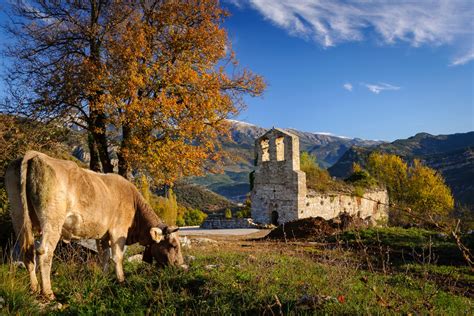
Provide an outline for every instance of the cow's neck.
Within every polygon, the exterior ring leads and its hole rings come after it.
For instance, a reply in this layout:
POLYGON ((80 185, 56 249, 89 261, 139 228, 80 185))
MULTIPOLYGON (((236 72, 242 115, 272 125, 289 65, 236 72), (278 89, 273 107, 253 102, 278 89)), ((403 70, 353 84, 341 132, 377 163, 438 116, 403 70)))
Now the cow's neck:
POLYGON ((131 228, 129 230, 127 238, 127 244, 133 244, 138 242, 142 245, 150 245, 153 241, 150 234, 150 229, 153 227, 158 227, 163 229, 166 225, 163 224, 163 223, 146 201, 136 189, 134 199, 136 212, 134 218, 131 228))

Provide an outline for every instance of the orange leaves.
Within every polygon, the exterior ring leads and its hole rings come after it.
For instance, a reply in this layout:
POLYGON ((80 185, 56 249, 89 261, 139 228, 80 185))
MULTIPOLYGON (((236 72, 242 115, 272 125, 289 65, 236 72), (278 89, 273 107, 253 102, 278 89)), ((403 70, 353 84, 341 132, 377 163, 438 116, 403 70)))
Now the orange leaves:
MULTIPOLYGON (((238 64, 222 24, 228 13, 220 7, 218 0, 109 1, 100 6, 69 7, 67 2, 32 1, 42 6, 51 7, 54 12, 66 12, 66 17, 59 14, 58 19, 67 19, 60 27, 52 28, 44 35, 39 25, 32 31, 41 45, 48 43, 50 37, 56 41, 53 53, 63 49, 63 38, 67 41, 67 49, 60 63, 54 63, 51 69, 54 74, 46 84, 37 82, 44 101, 55 105, 53 101, 59 99, 70 107, 69 112, 79 111, 86 127, 100 145, 102 157, 111 144, 118 146, 119 166, 125 166, 146 172, 153 176, 156 182, 171 184, 179 177, 202 173, 208 161, 220 159, 218 138, 229 134, 225 119, 238 113, 244 106, 243 95, 259 96, 266 87, 263 79, 248 70, 236 71, 238 64)), ((51 55, 41 55, 48 60, 51 55)))

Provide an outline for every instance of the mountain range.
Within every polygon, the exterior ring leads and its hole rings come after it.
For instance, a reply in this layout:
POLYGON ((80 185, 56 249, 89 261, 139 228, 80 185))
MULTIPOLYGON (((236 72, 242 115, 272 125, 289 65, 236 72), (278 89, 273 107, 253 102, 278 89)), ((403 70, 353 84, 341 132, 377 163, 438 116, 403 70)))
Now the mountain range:
MULTIPOLYGON (((447 135, 433 135, 426 133, 420 133, 407 139, 402 139, 392 142, 388 142, 350 138, 323 133, 304 132, 293 129, 285 129, 300 138, 300 151, 306 151, 316 156, 319 164, 322 168, 327 168, 331 175, 342 179, 349 175, 353 162, 358 162, 364 165, 366 157, 373 151, 395 154, 410 162, 416 158, 422 160, 425 164, 441 173, 444 177, 447 184, 451 189, 456 201, 469 206, 474 210, 474 132, 462 133, 447 135)), ((234 201, 243 201, 249 191, 249 174, 254 168, 254 141, 268 130, 258 126, 243 122, 231 120, 231 140, 222 141, 223 148, 229 155, 230 159, 224 160, 224 173, 191 178, 191 182, 205 187, 234 201)))
POLYGON ((407 139, 403 139, 397 140, 391 143, 385 143, 367 148, 359 147, 355 146, 351 148, 332 166, 328 169, 331 175, 341 178, 347 177, 351 170, 352 162, 358 162, 364 165, 365 159, 372 151, 395 154, 401 157, 406 161, 411 162, 415 159, 419 159, 426 165, 436 170, 442 174, 445 180, 446 184, 450 187, 455 198, 456 202, 467 205, 474 209, 474 132, 446 135, 433 135, 426 133, 420 133, 407 139))
MULTIPOLYGON (((196 177, 189 180, 192 182, 201 185, 234 201, 243 201, 249 191, 249 173, 254 170, 254 144, 256 139, 265 133, 267 129, 258 126, 243 122, 231 120, 231 140, 222 140, 222 146, 230 158, 224 161, 224 173, 220 174, 212 174, 202 177, 196 177)), ((365 140, 357 138, 352 139, 345 137, 332 135, 325 133, 318 133, 304 132, 293 129, 285 129, 298 136, 300 143, 300 150, 308 152, 316 156, 319 164, 322 168, 327 168, 335 164, 344 154, 348 150, 354 146, 364 148, 378 145, 384 143, 380 141, 365 140)))

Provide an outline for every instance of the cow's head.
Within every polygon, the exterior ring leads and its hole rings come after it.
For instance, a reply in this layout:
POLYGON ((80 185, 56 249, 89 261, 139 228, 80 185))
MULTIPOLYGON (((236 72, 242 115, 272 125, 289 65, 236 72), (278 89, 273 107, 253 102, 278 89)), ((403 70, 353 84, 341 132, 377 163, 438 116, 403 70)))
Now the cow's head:
POLYGON ((153 242, 145 248, 145 252, 143 256, 143 261, 150 263, 152 263, 154 258, 159 266, 165 266, 170 265, 179 266, 183 266, 184 262, 181 250, 179 237, 177 232, 179 228, 172 226, 167 226, 163 228, 154 227, 150 229, 150 234, 152 238, 153 242))

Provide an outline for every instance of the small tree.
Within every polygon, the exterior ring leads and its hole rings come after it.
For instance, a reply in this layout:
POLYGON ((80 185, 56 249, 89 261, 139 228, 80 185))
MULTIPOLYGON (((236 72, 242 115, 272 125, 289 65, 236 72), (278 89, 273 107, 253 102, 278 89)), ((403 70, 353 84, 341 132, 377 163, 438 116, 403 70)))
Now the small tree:
POLYGON ((406 187, 408 172, 408 165, 398 156, 389 154, 373 153, 369 156, 367 169, 370 174, 381 183, 385 185, 389 193, 390 199, 394 201, 401 202, 405 200, 404 195, 406 192, 406 187))
POLYGON ((387 154, 374 153, 369 156, 368 165, 369 171, 378 181, 386 186, 389 194, 390 200, 398 207, 391 209, 390 222, 396 225, 417 223, 423 224, 421 218, 425 219, 423 222, 430 220, 435 222, 439 222, 447 219, 454 206, 454 200, 450 190, 446 185, 442 176, 432 169, 423 165, 419 160, 415 160, 412 166, 409 167, 401 158, 395 155, 387 154), (401 212, 400 209, 406 209, 410 208, 416 218, 414 218, 405 212, 401 212))
POLYGON ((225 211, 225 215, 224 213, 226 219, 231 219, 232 217, 232 212, 228 207, 225 211))
POLYGON ((423 165, 419 160, 415 160, 413 166, 410 167, 408 171, 408 182, 406 188, 405 201, 417 215, 429 218, 437 222, 446 220, 454 206, 454 200, 450 190, 446 185, 442 176, 434 170, 423 165))

